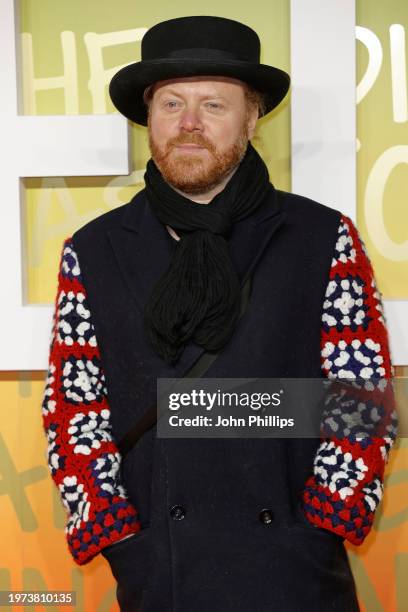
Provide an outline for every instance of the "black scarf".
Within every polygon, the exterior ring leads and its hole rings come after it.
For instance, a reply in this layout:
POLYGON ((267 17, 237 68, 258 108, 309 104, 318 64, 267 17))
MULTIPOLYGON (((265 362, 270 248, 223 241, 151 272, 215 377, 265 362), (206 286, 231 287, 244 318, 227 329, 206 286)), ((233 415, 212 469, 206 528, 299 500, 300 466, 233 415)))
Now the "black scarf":
POLYGON ((226 239, 234 223, 250 215, 262 202, 269 188, 269 175, 266 165, 250 142, 238 168, 222 191, 206 204, 197 203, 179 194, 165 181, 152 159, 148 161, 145 176, 147 198, 155 214, 160 221, 174 228, 181 237, 168 268, 155 285, 145 309, 144 322, 149 337, 155 351, 169 366, 178 361, 186 343, 191 339, 209 351, 218 351, 228 342, 232 335, 239 315, 240 303, 240 286, 238 277, 231 260, 226 239))

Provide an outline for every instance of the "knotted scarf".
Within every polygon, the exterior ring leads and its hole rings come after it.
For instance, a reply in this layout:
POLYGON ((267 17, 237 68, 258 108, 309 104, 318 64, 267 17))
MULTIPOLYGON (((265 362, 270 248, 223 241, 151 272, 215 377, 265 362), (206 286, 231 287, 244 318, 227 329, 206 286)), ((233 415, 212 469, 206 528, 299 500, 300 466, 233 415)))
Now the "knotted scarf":
POLYGON ((171 226, 181 236, 167 270, 154 286, 144 313, 144 324, 154 350, 167 364, 172 365, 178 361, 185 346, 190 340, 210 351, 219 351, 231 338, 239 315, 240 305, 240 284, 230 256, 227 239, 234 223, 248 216, 260 206, 269 188, 269 175, 266 165, 249 141, 246 152, 237 169, 221 192, 207 204, 197 203, 178 193, 166 182, 152 159, 148 161, 144 178, 148 202, 157 218, 164 224, 171 226))

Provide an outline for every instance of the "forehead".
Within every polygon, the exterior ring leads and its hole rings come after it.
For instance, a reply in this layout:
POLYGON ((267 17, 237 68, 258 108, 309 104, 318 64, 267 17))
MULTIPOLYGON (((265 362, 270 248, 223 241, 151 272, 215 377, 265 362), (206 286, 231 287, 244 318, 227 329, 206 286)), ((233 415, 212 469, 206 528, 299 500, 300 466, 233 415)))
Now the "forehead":
POLYGON ((211 76, 196 76, 170 79, 159 81, 153 84, 151 88, 151 95, 160 95, 168 91, 177 92, 181 94, 195 93, 203 95, 228 95, 235 96, 239 90, 244 91, 245 83, 233 77, 211 76))

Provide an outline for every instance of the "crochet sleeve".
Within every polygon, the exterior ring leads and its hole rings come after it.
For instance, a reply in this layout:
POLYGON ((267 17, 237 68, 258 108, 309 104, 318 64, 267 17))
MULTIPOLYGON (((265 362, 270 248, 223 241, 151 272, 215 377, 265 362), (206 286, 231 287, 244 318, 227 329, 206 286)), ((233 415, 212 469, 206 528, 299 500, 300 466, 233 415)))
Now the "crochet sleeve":
POLYGON ((128 500, 126 491, 119 479, 120 456, 112 434, 108 396, 103 368, 77 255, 74 250, 71 236, 64 241, 60 262, 52 326, 48 370, 42 405, 42 420, 48 444, 47 452, 48 466, 67 513, 66 536, 69 549, 76 563, 80 565, 87 563, 104 548, 127 536, 139 531, 140 525, 137 511, 128 500))
MULTIPOLYGON (((377 288, 372 266, 364 243, 350 218, 342 214, 339 225, 337 239, 322 311, 321 344, 321 366, 325 377, 332 379, 368 379, 391 383, 394 372, 391 360, 387 330, 381 295, 377 288)), ((388 427, 379 434, 360 437, 351 435, 335 436, 321 433, 320 444, 315 455, 312 474, 308 479, 302 494, 302 506, 308 520, 316 526, 330 530, 356 545, 361 544, 371 529, 376 509, 382 500, 384 471, 395 436, 395 427, 388 427)), ((359 402, 358 410, 370 409, 370 405, 359 402)), ((389 395, 387 399, 393 401, 393 392, 389 395)), ((362 381, 363 386, 370 384, 362 381)))

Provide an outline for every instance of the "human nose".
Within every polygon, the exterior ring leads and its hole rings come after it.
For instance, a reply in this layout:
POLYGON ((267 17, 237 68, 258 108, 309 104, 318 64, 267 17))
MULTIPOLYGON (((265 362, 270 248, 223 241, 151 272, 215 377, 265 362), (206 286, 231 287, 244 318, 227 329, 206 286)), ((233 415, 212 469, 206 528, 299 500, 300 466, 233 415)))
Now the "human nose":
POLYGON ((196 131, 197 130, 201 131, 203 127, 199 111, 197 108, 191 107, 186 107, 183 111, 180 120, 179 127, 184 130, 188 132, 196 131))

